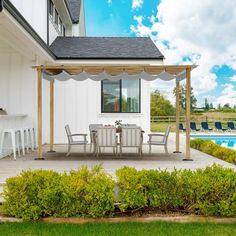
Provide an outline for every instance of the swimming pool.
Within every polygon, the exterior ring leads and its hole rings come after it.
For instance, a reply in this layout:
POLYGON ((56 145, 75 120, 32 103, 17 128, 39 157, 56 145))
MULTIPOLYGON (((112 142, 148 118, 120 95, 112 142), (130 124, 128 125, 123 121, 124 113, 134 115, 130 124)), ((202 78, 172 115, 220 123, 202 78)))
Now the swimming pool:
POLYGON ((191 138, 197 139, 197 138, 201 139, 205 139, 210 140, 223 147, 225 147, 236 150, 236 135, 191 135, 191 138))

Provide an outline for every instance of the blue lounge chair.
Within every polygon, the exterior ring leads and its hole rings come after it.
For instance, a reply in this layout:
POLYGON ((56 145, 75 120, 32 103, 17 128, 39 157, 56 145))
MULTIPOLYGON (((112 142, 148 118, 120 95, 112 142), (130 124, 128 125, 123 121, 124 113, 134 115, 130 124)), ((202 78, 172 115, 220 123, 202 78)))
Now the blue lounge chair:
POLYGON ((179 130, 183 132, 187 131, 186 130, 183 125, 183 123, 179 123, 179 130))
POLYGON ((229 129, 223 128, 222 127, 222 123, 220 122, 215 122, 215 127, 217 131, 223 131, 223 132, 228 130, 229 129))
POLYGON ((236 130, 235 126, 233 122, 227 122, 228 129, 231 131, 235 131, 236 130))
POLYGON ((210 128, 209 129, 208 122, 201 122, 201 124, 202 130, 207 131, 211 131, 214 129, 210 128))
POLYGON ((201 130, 196 127, 196 123, 194 122, 190 122, 190 129, 193 131, 199 131, 201 130))

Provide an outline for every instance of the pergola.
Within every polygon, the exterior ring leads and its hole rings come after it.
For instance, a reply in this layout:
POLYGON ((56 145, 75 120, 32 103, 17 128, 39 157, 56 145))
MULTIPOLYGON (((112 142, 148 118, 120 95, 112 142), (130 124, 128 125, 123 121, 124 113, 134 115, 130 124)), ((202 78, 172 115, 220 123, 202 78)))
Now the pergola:
POLYGON ((188 161, 191 160, 190 149, 190 119, 191 97, 191 71, 198 66, 194 65, 156 65, 126 64, 122 65, 104 64, 85 64, 87 65, 79 64, 68 65, 45 65, 35 66, 32 68, 37 70, 37 82, 38 123, 37 136, 38 134, 38 155, 37 160, 43 160, 42 143, 42 78, 46 79, 50 81, 50 151, 53 151, 54 141, 54 80, 57 79, 63 81, 70 79, 73 79, 78 81, 82 81, 86 79, 91 79, 96 81, 100 81, 104 79, 117 80, 129 78, 130 79, 139 79, 139 78, 150 81, 157 79, 161 79, 166 81, 173 80, 177 81, 176 82, 176 153, 180 153, 180 134, 179 130, 180 112, 179 99, 180 101, 180 81, 186 79, 186 117, 185 121, 186 125, 186 147, 184 160, 188 161))

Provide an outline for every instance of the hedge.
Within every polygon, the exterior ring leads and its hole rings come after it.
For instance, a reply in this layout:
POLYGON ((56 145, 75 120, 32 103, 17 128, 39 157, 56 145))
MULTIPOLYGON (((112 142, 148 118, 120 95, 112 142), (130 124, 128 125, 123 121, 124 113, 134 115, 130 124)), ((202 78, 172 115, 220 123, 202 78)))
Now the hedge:
POLYGON ((198 150, 213 156, 223 160, 231 163, 236 164, 236 151, 228 148, 222 147, 209 140, 199 139, 193 139, 195 140, 191 140, 190 143, 191 147, 198 150))
POLYGON ((68 174, 60 174, 53 171, 42 170, 28 171, 23 172, 18 176, 7 179, 3 194, 5 201, 3 205, 3 209, 7 214, 28 220, 35 220, 45 216, 64 217, 78 216, 99 217, 111 214, 114 210, 114 182, 111 177, 104 172, 98 165, 92 169, 88 169, 87 167, 83 167, 77 171, 72 171, 68 174))
POLYGON ((156 170, 144 170, 138 171, 133 168, 125 167, 117 171, 118 183, 121 190, 120 193, 120 209, 124 211, 131 209, 150 207, 155 207, 161 210, 171 211, 183 211, 196 214, 222 216, 236 216, 236 172, 231 169, 225 169, 219 166, 214 165, 205 169, 199 169, 195 171, 187 170, 178 171, 176 170, 172 172, 156 170))
POLYGON ((205 215, 228 216, 236 216, 236 172, 231 169, 225 169, 219 166, 214 165, 203 170, 199 169, 195 171, 187 170, 169 172, 165 170, 145 170, 137 171, 136 169, 128 167, 124 167, 116 171, 117 183, 99 166, 92 169, 84 167, 76 171, 60 174, 53 171, 42 170, 28 171, 22 172, 19 176, 10 178, 6 181, 6 185, 4 191, 5 202, 3 204, 4 211, 8 214, 26 220, 36 220, 42 217, 48 216, 57 217, 101 217, 113 215, 115 211, 115 185, 119 187, 119 204, 116 206, 122 211, 142 209, 148 207, 155 208, 166 211, 178 211, 205 215))

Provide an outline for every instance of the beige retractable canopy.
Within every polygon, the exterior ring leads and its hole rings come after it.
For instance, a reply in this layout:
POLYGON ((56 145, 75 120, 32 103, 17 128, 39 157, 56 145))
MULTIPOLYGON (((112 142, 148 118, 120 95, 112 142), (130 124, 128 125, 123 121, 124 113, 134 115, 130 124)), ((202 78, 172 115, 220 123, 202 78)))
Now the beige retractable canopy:
POLYGON ((57 79, 55 80, 65 81, 71 79, 78 81, 82 81, 88 79, 96 81, 100 81, 106 79, 110 80, 115 81, 122 79, 143 79, 148 81, 152 81, 158 79, 162 80, 167 81, 175 79, 179 81, 186 79, 186 69, 189 68, 192 70, 196 66, 153 66, 141 65, 137 66, 129 65, 123 65, 113 66, 109 65, 99 66, 95 65, 93 66, 73 66, 75 67, 70 66, 58 67, 48 67, 44 68, 43 74, 43 78, 48 80, 57 79))
POLYGON ((54 80, 66 81, 70 79, 73 79, 77 81, 83 81, 87 79, 91 79, 95 81, 100 81, 106 79, 112 80, 129 79, 143 79, 149 81, 160 79, 165 81, 176 80, 176 152, 180 152, 179 135, 179 118, 180 114, 179 109, 180 85, 180 81, 186 79, 186 143, 185 158, 182 160, 191 160, 190 153, 190 129, 191 85, 191 71, 198 66, 194 65, 143 65, 136 63, 138 64, 126 64, 122 65, 114 64, 89 64, 85 65, 81 64, 65 65, 46 65, 34 66, 33 68, 37 70, 38 76, 38 159, 43 159, 42 146, 42 78, 46 79, 50 81, 50 151, 53 151, 54 139, 54 80))

